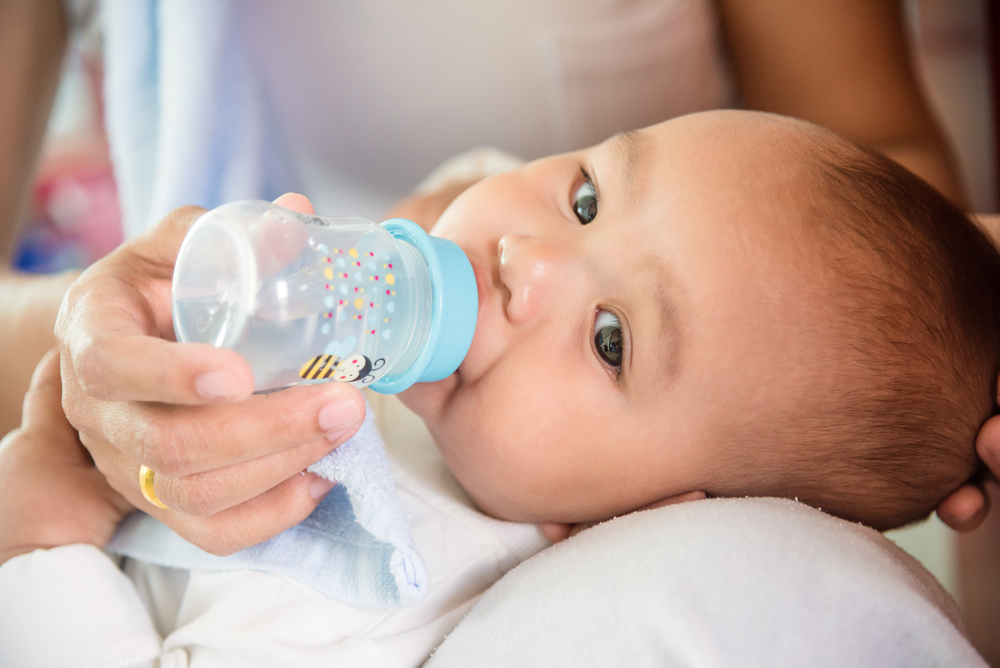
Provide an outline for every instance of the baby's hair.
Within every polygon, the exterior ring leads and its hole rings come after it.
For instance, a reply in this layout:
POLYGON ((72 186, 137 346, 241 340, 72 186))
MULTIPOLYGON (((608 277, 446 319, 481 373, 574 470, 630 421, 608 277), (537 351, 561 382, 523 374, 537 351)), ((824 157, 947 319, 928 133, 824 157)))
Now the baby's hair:
POLYGON ((885 530, 925 518, 943 498, 975 474, 980 464, 975 451, 976 436, 985 419, 996 412, 997 377, 1000 370, 1000 256, 982 232, 952 204, 917 177, 881 155, 833 137, 807 158, 818 167, 819 186, 827 203, 818 208, 814 225, 834 275, 830 306, 840 315, 830 327, 836 357, 845 363, 829 371, 842 379, 822 415, 797 417, 802 451, 795 457, 811 471, 791 493, 834 514, 885 530))

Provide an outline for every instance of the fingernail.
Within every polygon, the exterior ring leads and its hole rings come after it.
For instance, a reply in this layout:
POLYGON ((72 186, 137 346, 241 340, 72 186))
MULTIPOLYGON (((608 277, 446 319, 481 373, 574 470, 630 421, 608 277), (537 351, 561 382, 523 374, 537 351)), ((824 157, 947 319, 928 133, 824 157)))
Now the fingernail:
POLYGON ((334 430, 342 431, 344 427, 348 427, 356 423, 360 418, 360 413, 356 403, 350 396, 340 396, 327 403, 320 411, 318 416, 320 428, 325 432, 330 432, 334 430))
POLYGON ((330 491, 335 486, 335 482, 326 479, 320 476, 316 475, 313 480, 309 483, 309 491, 310 495, 313 499, 318 501, 323 499, 330 491))
POLYGON ((353 434, 356 430, 355 426, 352 425, 347 427, 329 432, 325 435, 327 440, 334 443, 340 440, 348 434, 353 434))
POLYGON ((196 390, 203 398, 212 399, 235 398, 241 394, 240 382, 232 372, 219 370, 205 373, 198 376, 195 381, 196 390))

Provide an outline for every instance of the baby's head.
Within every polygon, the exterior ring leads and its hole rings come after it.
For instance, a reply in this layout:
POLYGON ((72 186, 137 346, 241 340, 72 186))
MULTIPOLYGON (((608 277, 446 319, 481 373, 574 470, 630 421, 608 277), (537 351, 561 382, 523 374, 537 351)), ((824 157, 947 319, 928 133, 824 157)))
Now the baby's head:
POLYGON ((537 161, 469 188, 443 215, 433 233, 454 240, 470 255, 479 283, 480 313, 473 345, 457 373, 440 382, 412 387, 402 399, 424 418, 456 477, 484 510, 501 518, 525 521, 579 522, 605 519, 693 490, 719 496, 792 496, 841 516, 885 529, 923 517, 976 471, 975 435, 995 406, 1000 324, 1000 257, 963 215, 910 173, 815 126, 782 117, 748 112, 711 112, 679 118, 635 133, 621 134, 596 147, 537 161))

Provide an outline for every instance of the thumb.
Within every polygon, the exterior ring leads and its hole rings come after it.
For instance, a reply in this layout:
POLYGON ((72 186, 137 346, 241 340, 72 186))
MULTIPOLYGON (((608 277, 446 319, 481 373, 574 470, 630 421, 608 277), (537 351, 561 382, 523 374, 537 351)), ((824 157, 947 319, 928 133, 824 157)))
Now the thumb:
POLYGON ((980 525, 989 511, 988 496, 980 485, 966 484, 953 492, 938 505, 936 511, 939 518, 947 525, 956 531, 966 531, 974 529, 980 525))
POLYGON ((314 215, 314 209, 309 199, 303 195, 296 193, 287 193, 274 200, 274 204, 278 205, 299 213, 314 215))

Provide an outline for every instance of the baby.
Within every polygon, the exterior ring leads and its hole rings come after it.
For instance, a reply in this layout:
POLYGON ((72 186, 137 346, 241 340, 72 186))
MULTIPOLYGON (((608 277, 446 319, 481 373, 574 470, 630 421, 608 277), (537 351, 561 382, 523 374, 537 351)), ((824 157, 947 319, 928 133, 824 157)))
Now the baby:
POLYGON ((185 596, 160 594, 178 575, 133 564, 131 572, 164 635, 186 620, 176 644, 278 661, 260 647, 289 648, 296 632, 308 648, 338 644, 363 654, 376 635, 399 637, 377 647, 390 655, 411 641, 412 656, 425 656, 494 579, 544 545, 530 523, 569 524, 599 521, 669 501, 704 496, 775 496, 796 498, 839 516, 885 529, 920 519, 976 472, 975 437, 995 408, 1000 359, 1000 256, 968 219, 930 188, 898 166, 807 123, 767 114, 727 111, 684 116, 637 132, 624 132, 596 147, 537 161, 478 183, 454 200, 431 232, 461 245, 477 273, 480 309, 473 345, 457 372, 443 381, 413 386, 400 398, 426 425, 453 475, 485 516, 447 508, 441 518, 416 510, 420 494, 434 494, 439 509, 461 494, 411 461, 397 479, 417 540, 431 571, 431 593, 418 607, 372 618, 261 574, 185 573, 185 596), (463 561, 458 532, 495 536, 475 549, 503 557, 463 561), (192 619, 202 619, 201 636, 191 629, 192 619))
POLYGON ((623 133, 591 149, 544 159, 472 186, 447 209, 432 232, 459 243, 475 266, 481 304, 475 340, 459 372, 439 383, 414 386, 401 399, 424 419, 455 476, 484 511, 516 521, 582 522, 605 519, 685 493, 794 497, 837 515, 885 530, 922 518, 976 471, 975 436, 994 410, 998 366, 1000 261, 995 250, 961 213, 902 168, 811 125, 782 117, 742 112, 713 112, 683 117, 641 131, 623 133))

